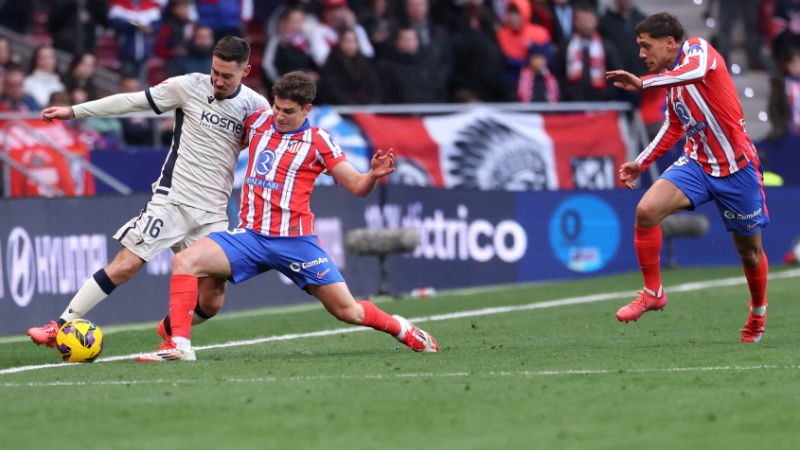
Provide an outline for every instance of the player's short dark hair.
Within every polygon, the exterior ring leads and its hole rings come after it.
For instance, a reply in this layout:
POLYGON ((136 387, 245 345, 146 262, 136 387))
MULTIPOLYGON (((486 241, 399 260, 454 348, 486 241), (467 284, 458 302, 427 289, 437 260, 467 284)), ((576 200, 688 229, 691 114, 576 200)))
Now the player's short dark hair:
POLYGON ((213 51, 213 55, 225 61, 235 61, 240 65, 244 65, 249 61, 250 51, 250 46, 245 40, 235 36, 225 36, 218 41, 215 46, 213 51))
POLYGON ((274 97, 293 101, 302 106, 312 103, 316 96, 316 83, 307 75, 300 71, 293 71, 282 76, 272 88, 272 93, 274 97))
POLYGON ((684 38, 684 30, 678 19, 674 16, 666 12, 661 12, 649 16, 638 24, 635 29, 636 36, 646 33, 655 38, 664 38, 670 36, 680 43, 684 38))

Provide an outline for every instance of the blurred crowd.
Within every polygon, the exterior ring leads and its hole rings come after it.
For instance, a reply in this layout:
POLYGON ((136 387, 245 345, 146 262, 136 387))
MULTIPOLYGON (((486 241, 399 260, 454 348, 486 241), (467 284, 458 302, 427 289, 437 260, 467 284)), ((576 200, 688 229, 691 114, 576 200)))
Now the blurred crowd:
POLYGON ((319 82, 319 102, 334 104, 485 102, 521 101, 526 102, 597 101, 619 99, 621 93, 609 88, 604 77, 604 70, 621 67, 641 73, 645 67, 639 63, 632 29, 644 16, 632 0, 615 0, 601 13, 597 0, 287 0, 64 0, 13 2, 0 0, 0 24, 22 35, 45 32, 35 40, 43 43, 28 61, 16 61, 7 40, 0 41, 0 59, 12 84, 24 78, 23 94, 3 102, 8 110, 36 109, 66 98, 72 102, 95 98, 102 94, 91 81, 97 63, 120 73, 123 79, 137 78, 143 84, 158 82, 159 78, 208 69, 213 43, 221 36, 231 34, 246 37, 254 46, 253 64, 259 68, 245 82, 264 91, 284 73, 301 69, 319 82), (74 60, 63 74, 56 69, 54 48, 74 55, 74 60), (109 33, 115 41, 112 57, 108 58, 109 48, 101 48, 109 33))
MULTIPOLYGON (((633 29, 650 11, 641 11, 635 0, 31 0, 22 1, 0 0, 0 25, 39 45, 28 59, 20 58, 0 28, 0 111, 34 111, 48 105, 77 103, 118 91, 137 90, 167 77, 190 72, 208 72, 214 41, 224 35, 239 35, 251 41, 253 70, 245 83, 265 93, 283 73, 302 69, 319 83, 319 103, 342 104, 472 102, 542 102, 623 100, 639 105, 639 97, 611 87, 603 77, 606 70, 621 68, 641 75, 647 70, 639 58, 633 29), (119 74, 119 86, 103 90, 94 81, 98 66, 119 74), (73 56, 70 64, 58 70, 56 50, 73 56)), ((775 75, 771 117, 781 122, 776 134, 800 129, 800 0, 711 0, 707 14, 718 23, 714 43, 726 58, 736 44, 744 47, 750 70, 772 70, 775 75), (745 33, 742 43, 732 39, 735 21, 742 21, 745 33)), ((117 129, 126 141, 148 136, 147 121, 132 120, 117 129)))

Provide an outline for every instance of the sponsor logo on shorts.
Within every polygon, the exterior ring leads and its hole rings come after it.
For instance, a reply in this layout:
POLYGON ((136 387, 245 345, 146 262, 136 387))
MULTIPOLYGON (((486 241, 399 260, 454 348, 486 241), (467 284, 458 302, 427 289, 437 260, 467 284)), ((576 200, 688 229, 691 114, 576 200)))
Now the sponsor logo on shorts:
MULTIPOLYGON (((758 209, 748 214, 741 214, 735 213, 729 210, 724 210, 723 215, 726 219, 730 220, 749 221, 754 219, 758 217, 762 214, 762 208, 758 208, 758 209)), ((751 226, 748 230, 752 228, 751 226)))
MULTIPOLYGON (((323 264, 328 263, 329 259, 326 257, 320 257, 311 261, 299 262, 292 262, 289 266, 291 270, 295 272, 299 272, 303 269, 307 269, 313 267, 323 264)), ((325 271, 317 273, 317 277, 320 278, 326 274, 330 269, 325 270, 325 271)))
POLYGON ((324 276, 330 272, 330 268, 327 269, 321 272, 317 272, 316 277, 319 279, 323 278, 324 276))

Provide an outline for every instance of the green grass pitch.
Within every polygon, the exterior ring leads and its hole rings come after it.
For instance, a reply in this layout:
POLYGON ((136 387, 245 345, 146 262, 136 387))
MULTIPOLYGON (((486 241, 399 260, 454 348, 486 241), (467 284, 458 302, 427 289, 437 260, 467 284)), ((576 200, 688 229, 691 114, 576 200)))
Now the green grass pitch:
POLYGON ((10 369, 58 362, 55 352, 19 339, 0 339, 0 448, 161 449, 690 449, 798 448, 800 437, 800 300, 800 271, 775 267, 769 287, 770 310, 766 336, 760 345, 739 344, 739 332, 746 318, 748 296, 740 268, 706 268, 670 270, 663 275, 670 302, 664 312, 650 312, 636 323, 618 323, 613 312, 631 299, 630 293, 641 283, 638 273, 576 281, 458 292, 423 300, 382 301, 383 309, 412 318, 436 318, 418 324, 439 339, 441 354, 415 354, 379 331, 350 332, 318 306, 223 315, 195 329, 193 343, 200 348, 197 363, 141 364, 113 357, 154 350, 158 340, 151 327, 106 329, 104 362, 44 368, 14 372, 10 369), (217 344, 282 335, 280 339, 223 347, 217 344), (327 336, 309 337, 303 333, 342 329, 327 336))

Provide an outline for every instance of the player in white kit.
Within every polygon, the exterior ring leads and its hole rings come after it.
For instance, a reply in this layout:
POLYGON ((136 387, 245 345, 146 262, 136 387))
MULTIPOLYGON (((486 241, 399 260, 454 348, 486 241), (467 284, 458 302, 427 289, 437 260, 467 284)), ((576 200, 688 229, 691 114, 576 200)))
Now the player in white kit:
MULTIPOLYGON (((118 94, 70 107, 50 107, 42 110, 41 117, 45 121, 115 115, 151 109, 158 114, 175 110, 174 138, 158 179, 153 185, 153 195, 146 208, 119 229, 114 237, 124 246, 110 263, 87 280, 58 319, 39 327, 30 328, 27 333, 37 345, 54 346, 57 330, 64 322, 82 317, 120 285, 128 281, 152 258, 168 247, 177 253, 211 232, 228 230, 226 209, 232 189, 234 169, 241 149, 247 144, 243 132, 245 119, 256 110, 271 107, 265 98, 240 82, 250 71, 249 58, 250 48, 248 42, 236 37, 228 36, 221 39, 214 48, 210 75, 195 73, 173 77, 141 92, 118 94)), ((225 280, 204 277, 198 284, 204 310, 196 309, 194 323, 200 322, 216 314, 224 301, 225 280)))

